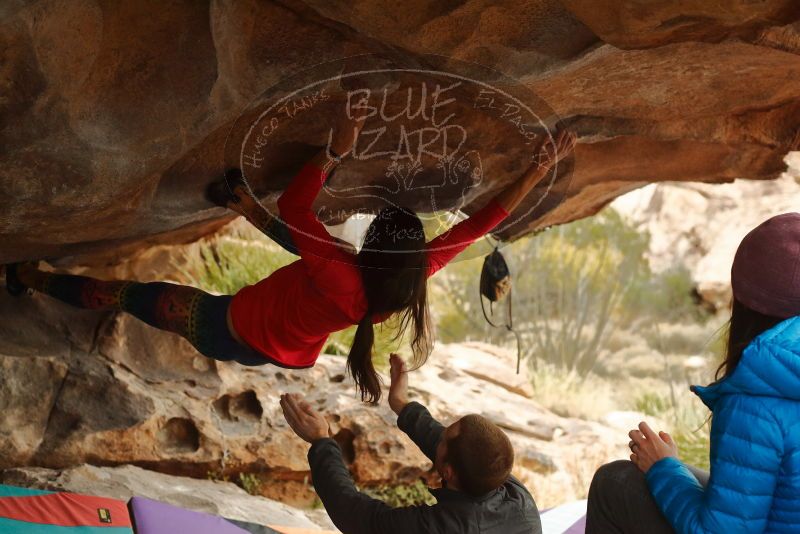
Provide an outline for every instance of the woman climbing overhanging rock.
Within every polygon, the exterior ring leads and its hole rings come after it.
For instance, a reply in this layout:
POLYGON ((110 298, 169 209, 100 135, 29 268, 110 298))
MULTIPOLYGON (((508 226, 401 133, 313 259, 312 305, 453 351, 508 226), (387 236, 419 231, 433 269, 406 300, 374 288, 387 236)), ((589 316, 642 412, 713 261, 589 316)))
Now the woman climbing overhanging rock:
POLYGON ((400 329, 413 328, 412 345, 417 364, 425 360, 431 345, 425 281, 464 249, 499 224, 549 172, 553 165, 572 151, 576 138, 572 133, 560 132, 556 139, 548 138, 538 145, 536 162, 516 181, 468 218, 427 244, 420 219, 409 209, 390 207, 381 211, 368 229, 361 252, 354 255, 339 246, 316 217, 311 207, 331 170, 341 162, 341 156, 350 152, 365 120, 346 114, 334 131, 329 146, 305 165, 278 200, 282 222, 271 219, 241 188, 231 187, 237 202, 230 204, 268 235, 299 253, 301 259, 272 273, 268 278, 233 295, 214 296, 192 287, 159 282, 103 281, 81 276, 46 273, 29 264, 7 266, 6 283, 12 295, 31 288, 78 307, 92 309, 115 309, 127 312, 155 327, 181 335, 206 357, 253 366, 269 363, 288 368, 312 367, 331 333, 358 324, 347 365, 364 400, 377 403, 381 395, 380 380, 372 365, 373 325, 400 314, 400 329))

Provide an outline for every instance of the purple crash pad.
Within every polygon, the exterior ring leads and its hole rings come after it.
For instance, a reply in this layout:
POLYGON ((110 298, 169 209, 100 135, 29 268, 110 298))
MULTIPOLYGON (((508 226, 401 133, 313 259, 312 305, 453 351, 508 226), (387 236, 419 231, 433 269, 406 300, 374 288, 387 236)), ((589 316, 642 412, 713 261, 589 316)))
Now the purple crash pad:
POLYGON ((555 508, 541 511, 541 515, 542 530, 544 534, 585 534, 586 526, 586 509, 587 501, 575 501, 563 504, 555 508))
POLYGON ((174 534, 178 533, 205 534, 249 534, 246 530, 236 526, 222 518, 203 513, 187 510, 161 502, 139 497, 133 497, 129 503, 137 534, 174 534))
POLYGON ((582 518, 565 531, 563 534, 585 534, 586 526, 586 517, 585 514, 582 518))

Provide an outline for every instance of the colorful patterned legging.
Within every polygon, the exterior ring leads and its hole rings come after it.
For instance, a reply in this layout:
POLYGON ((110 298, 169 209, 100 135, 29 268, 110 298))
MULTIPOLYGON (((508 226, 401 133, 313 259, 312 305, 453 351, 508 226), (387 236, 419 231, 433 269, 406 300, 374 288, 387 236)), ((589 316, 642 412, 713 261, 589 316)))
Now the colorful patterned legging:
POLYGON ((181 335, 186 339, 203 355, 222 361, 235 361, 244 365, 262 365, 271 361, 238 342, 232 336, 227 325, 227 312, 232 296, 215 296, 193 287, 160 282, 146 283, 127 281, 103 281, 83 276, 55 274, 36 271, 32 277, 20 277, 22 282, 32 288, 76 307, 99 310, 118 310, 128 312, 151 326, 181 335))
MULTIPOLYGON (((144 283, 129 281, 104 281, 82 276, 55 274, 35 270, 26 276, 22 272, 19 278, 22 284, 74 306, 88 309, 125 311, 154 327, 178 334, 185 338, 201 353, 216 360, 237 362, 244 365, 252 366, 270 363, 281 366, 280 362, 271 359, 236 341, 231 334, 227 325, 227 313, 232 296, 215 296, 192 287, 160 282, 144 283)), ((244 216, 262 232, 291 253, 298 254, 288 228, 285 223, 269 214, 248 191, 248 204, 235 203, 228 206, 244 216)))

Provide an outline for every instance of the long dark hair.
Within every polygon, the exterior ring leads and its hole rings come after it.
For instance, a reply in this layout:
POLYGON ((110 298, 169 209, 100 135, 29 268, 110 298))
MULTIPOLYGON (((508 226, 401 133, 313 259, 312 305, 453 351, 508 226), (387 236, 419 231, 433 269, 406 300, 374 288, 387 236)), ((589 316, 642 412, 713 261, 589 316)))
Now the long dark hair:
POLYGON ((368 228, 362 248, 357 255, 357 262, 361 273, 368 309, 358 325, 347 361, 347 368, 354 380, 363 401, 375 404, 381 399, 381 381, 373 366, 372 355, 374 340, 373 319, 400 313, 399 329, 394 338, 399 339, 410 325, 413 331, 412 346, 415 367, 424 363, 430 351, 432 340, 427 302, 427 259, 425 251, 425 237, 421 221, 416 214, 405 208, 390 207, 382 210, 368 228))
POLYGON ((728 328, 728 336, 725 359, 717 370, 715 376, 717 380, 730 376, 738 364, 745 349, 754 339, 764 332, 774 327, 785 319, 760 313, 746 306, 734 297, 732 305, 732 313, 728 328))

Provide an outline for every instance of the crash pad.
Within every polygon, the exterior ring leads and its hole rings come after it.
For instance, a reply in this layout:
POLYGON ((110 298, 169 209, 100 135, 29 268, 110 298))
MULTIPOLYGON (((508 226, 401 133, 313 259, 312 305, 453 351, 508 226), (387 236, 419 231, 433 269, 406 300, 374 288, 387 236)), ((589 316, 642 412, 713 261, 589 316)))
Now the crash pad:
POLYGON ((132 527, 126 504, 120 500, 65 492, 56 492, 0 485, 0 531, 18 534, 133 534, 132 527))

